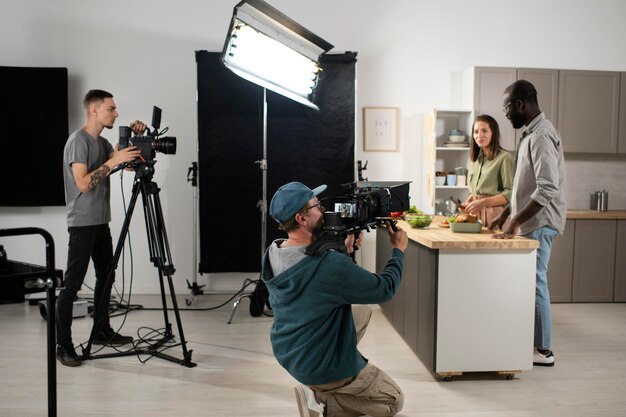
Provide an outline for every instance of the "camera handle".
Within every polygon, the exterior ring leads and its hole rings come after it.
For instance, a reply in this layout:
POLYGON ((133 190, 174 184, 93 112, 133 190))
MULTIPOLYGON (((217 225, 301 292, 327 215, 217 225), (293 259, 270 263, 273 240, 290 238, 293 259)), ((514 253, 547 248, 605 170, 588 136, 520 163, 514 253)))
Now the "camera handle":
POLYGON ((128 161, 115 167, 110 171, 109 176, 119 171, 128 167, 129 165, 128 161))
POLYGON ((357 235, 359 233, 364 230, 368 232, 372 229, 384 226, 385 222, 389 221, 394 232, 398 230, 396 224, 398 223, 394 220, 378 218, 375 222, 358 226, 340 231, 322 230, 316 241, 309 245, 305 250, 305 254, 312 256, 319 255, 329 250, 334 250, 347 253, 344 241, 351 234, 357 235))

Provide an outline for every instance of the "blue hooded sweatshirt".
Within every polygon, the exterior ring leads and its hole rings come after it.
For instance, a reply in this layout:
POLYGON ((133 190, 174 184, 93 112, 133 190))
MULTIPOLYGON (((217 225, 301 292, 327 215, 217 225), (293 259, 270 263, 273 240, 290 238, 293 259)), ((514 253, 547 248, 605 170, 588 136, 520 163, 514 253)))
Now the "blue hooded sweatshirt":
POLYGON ((306 385, 319 385, 358 375, 368 362, 357 349, 356 332, 351 310, 351 304, 373 304, 386 302, 392 298, 401 282, 404 254, 401 250, 395 248, 381 275, 374 274, 355 264, 350 257, 340 252, 327 251, 317 256, 307 256, 290 268, 274 277, 269 259, 269 248, 264 257, 262 267, 262 277, 269 291, 269 301, 275 316, 270 335, 274 355, 280 364, 299 382, 306 385))

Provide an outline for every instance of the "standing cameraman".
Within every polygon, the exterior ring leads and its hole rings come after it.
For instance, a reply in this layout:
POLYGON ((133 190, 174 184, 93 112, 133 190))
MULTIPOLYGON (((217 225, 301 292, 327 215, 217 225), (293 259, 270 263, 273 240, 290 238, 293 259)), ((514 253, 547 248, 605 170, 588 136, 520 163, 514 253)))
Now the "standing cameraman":
MULTIPOLYGON (((371 415, 375 417, 392 416, 402 409, 404 400, 402 391, 392 378, 364 358, 357 349, 357 344, 363 336, 371 316, 371 308, 366 305, 351 306, 355 304, 381 303, 391 299, 400 285, 405 251, 408 244, 407 233, 401 230, 393 232, 389 223, 386 228, 394 249, 382 275, 373 274, 354 263, 349 256, 337 251, 328 251, 316 256, 305 255, 305 250, 314 240, 323 223, 323 208, 316 197, 327 188, 324 184, 313 190, 298 182, 291 182, 279 188, 271 200, 270 214, 280 225, 280 229, 288 233, 288 238, 275 240, 268 249, 262 264, 262 277, 270 293, 269 300, 275 315, 270 337, 274 354, 279 363, 301 384, 295 388, 300 417, 371 415)), ((346 240, 346 247, 352 248, 355 235, 350 235, 346 240)))
MULTIPOLYGON (((108 310, 114 277, 112 240, 108 223, 111 219, 110 210, 110 182, 108 176, 113 168, 121 164, 135 160, 141 153, 133 147, 128 147, 122 150, 114 149, 108 141, 100 135, 104 128, 111 129, 118 115, 112 94, 101 90, 91 90, 85 96, 83 102, 86 112, 87 120, 82 128, 70 135, 64 149, 64 178, 69 238, 68 253, 68 264, 65 276, 64 287, 60 292, 57 303, 57 359, 65 366, 80 366, 83 360, 76 354, 72 340, 71 331, 73 303, 83 283, 90 259, 93 260, 96 278, 94 297, 94 333, 93 343, 122 345, 133 342, 133 337, 119 335, 110 327, 108 310)), ((147 127, 144 123, 135 120, 130 128, 137 134, 143 133, 147 127)))

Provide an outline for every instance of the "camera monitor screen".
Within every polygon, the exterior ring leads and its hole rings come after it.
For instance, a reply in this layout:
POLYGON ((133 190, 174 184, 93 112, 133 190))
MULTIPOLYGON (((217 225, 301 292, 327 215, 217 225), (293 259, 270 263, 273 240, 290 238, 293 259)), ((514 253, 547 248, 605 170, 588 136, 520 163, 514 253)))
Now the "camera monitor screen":
POLYGON ((351 218, 355 217, 356 213, 356 203, 352 202, 343 202, 339 203, 335 203, 334 206, 334 210, 332 211, 340 213, 341 217, 344 218, 351 218))

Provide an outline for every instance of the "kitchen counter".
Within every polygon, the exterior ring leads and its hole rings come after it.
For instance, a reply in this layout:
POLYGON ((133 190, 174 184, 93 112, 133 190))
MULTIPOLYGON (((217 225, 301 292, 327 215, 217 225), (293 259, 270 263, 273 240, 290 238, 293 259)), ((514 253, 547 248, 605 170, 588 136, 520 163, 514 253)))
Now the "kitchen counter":
POLYGON ((597 210, 567 210, 567 219, 579 219, 581 220, 588 219, 599 220, 597 219, 606 220, 626 220, 626 211, 622 210, 596 211, 597 210))
POLYGON ((398 226, 407 232, 409 239, 425 246, 431 249, 493 249, 497 250, 516 249, 536 249, 540 245, 537 241, 521 237, 516 237, 512 239, 495 239, 490 236, 499 232, 483 228, 480 233, 454 233, 448 228, 439 227, 440 221, 446 217, 437 216, 428 228, 412 228, 409 224, 404 221, 398 221, 398 226))
MULTIPOLYGON (((409 242, 406 252, 402 282, 394 298, 381 306, 384 314, 426 367, 444 380, 468 372, 498 372, 511 377, 515 373, 532 369, 536 255, 537 241, 518 237, 511 239, 492 239, 493 232, 483 228, 482 233, 454 233, 448 228, 438 228, 440 218, 436 218, 427 229, 412 228, 405 221, 398 221, 398 226, 408 232, 409 242)), ((381 273, 392 250, 387 233, 376 233, 377 272, 381 273)))

